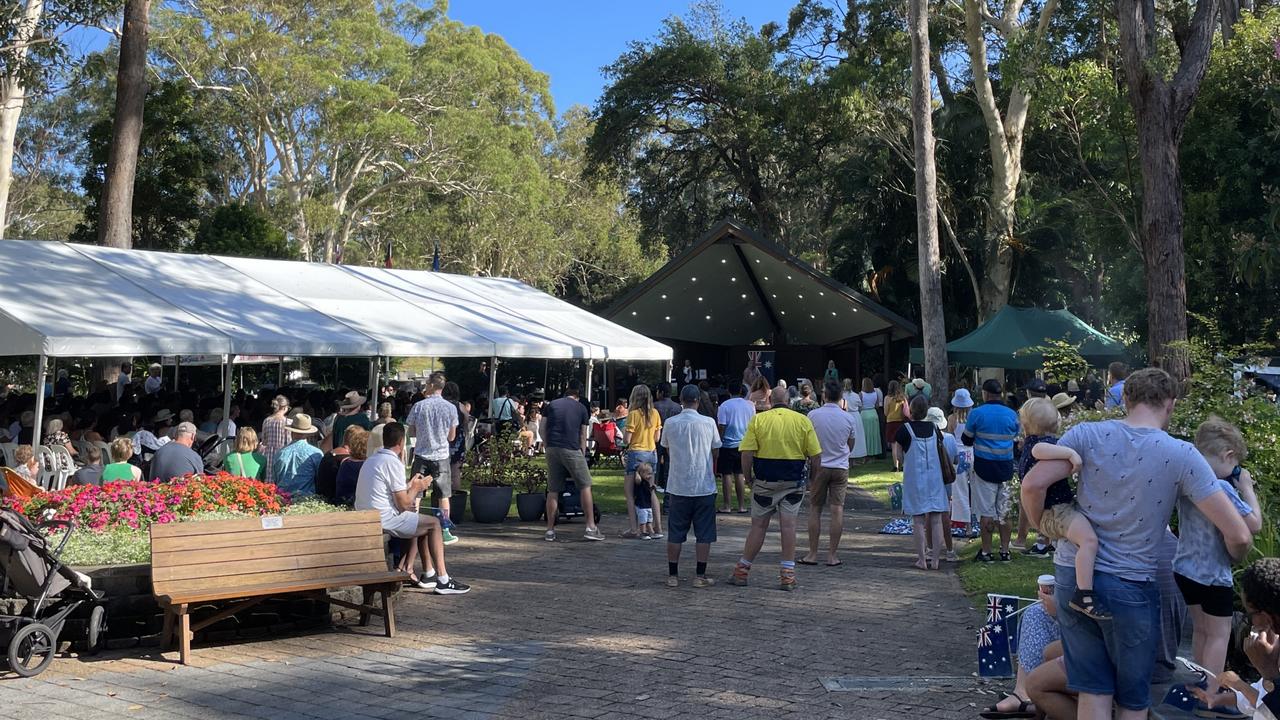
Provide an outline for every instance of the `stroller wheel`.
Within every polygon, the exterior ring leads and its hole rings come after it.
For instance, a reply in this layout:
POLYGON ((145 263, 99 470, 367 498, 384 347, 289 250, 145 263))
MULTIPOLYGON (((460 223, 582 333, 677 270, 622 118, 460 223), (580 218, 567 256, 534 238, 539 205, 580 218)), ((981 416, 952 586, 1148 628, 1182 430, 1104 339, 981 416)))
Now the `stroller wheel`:
POLYGON ((93 606, 89 619, 86 643, 86 653, 91 655, 96 653, 101 649, 102 641, 104 640, 107 628, 105 614, 105 610, 101 605, 93 606))
POLYGON ((22 677, 33 677, 44 671, 51 663, 57 648, 57 639, 52 629, 42 623, 32 623, 21 627, 13 635, 9 643, 7 658, 11 670, 22 677))

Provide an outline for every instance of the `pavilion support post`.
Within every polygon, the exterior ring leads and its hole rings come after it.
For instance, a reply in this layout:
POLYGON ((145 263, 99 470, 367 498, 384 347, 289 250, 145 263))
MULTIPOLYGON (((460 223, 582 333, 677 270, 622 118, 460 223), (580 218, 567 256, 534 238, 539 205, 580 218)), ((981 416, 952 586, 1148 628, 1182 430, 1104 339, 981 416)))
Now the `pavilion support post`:
POLYGON ((585 375, 585 397, 588 403, 592 402, 593 396, 593 369, 594 363, 592 359, 587 359, 585 363, 586 364, 585 375))
POLYGON ((615 403, 613 379, 609 360, 606 358, 603 362, 603 367, 602 376, 604 383, 603 402, 601 407, 613 407, 615 403))
POLYGON ((673 367, 673 360, 664 361, 664 377, 663 382, 670 388, 672 383, 674 370, 673 367))
POLYGON ((491 406, 496 396, 497 386, 497 372, 498 360, 497 356, 491 356, 489 368, 490 368, 489 387, 488 400, 491 406))
POLYGON ((285 361, 283 356, 281 356, 278 366, 277 387, 277 391, 284 387, 284 363, 285 361))
POLYGON ((180 360, 181 355, 175 355, 174 357, 175 361, 173 383, 173 388, 175 392, 179 391, 180 360))
POLYGON ((234 361, 235 355, 224 355, 223 378, 223 421, 230 420, 232 399, 232 389, 234 378, 234 361))
POLYGON ((549 359, 544 360, 544 380, 541 387, 545 394, 545 392, 549 375, 549 359))
POLYGON ((41 444, 44 421, 45 397, 44 388, 48 372, 49 356, 41 354, 38 359, 36 377, 36 402, 32 444, 33 448, 39 448, 41 444))

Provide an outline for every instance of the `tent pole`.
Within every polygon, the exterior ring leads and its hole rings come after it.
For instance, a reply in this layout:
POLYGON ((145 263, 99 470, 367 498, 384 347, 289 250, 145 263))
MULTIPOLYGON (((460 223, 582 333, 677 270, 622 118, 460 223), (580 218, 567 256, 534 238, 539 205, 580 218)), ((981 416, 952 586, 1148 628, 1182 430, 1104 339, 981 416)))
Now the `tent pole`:
POLYGON ((585 382, 585 396, 588 403, 592 401, 593 390, 592 385, 593 366, 594 364, 592 359, 586 359, 585 382))
POLYGON ((48 370, 49 357, 43 354, 38 357, 36 380, 36 402, 32 446, 37 449, 41 446, 45 401, 44 385, 48 370))
POLYGON ((544 366, 544 380, 542 384, 542 388, 545 393, 545 391, 549 374, 549 359, 546 359, 544 366))
POLYGON ((379 390, 378 371, 380 362, 378 357, 371 357, 369 360, 369 386, 370 390, 369 399, 369 403, 370 409, 376 412, 377 405, 380 398, 379 390))
POLYGON ((179 389, 180 359, 180 355, 175 355, 175 366, 173 382, 174 384, 174 390, 176 393, 179 389))
POLYGON ((284 381, 284 356, 281 356, 278 365, 277 392, 283 387, 284 381))
POLYGON ((223 380, 224 389, 223 408, 223 421, 230 420, 232 397, 232 388, 234 377, 234 355, 224 355, 223 380))
POLYGON ((50 358, 49 377, 53 378, 55 383, 55 393, 56 391, 56 385, 57 371, 56 358, 50 358))
POLYGON ((494 399, 496 394, 497 384, 497 371, 498 359, 496 356, 492 356, 490 360, 490 372, 489 385, 488 402, 492 405, 494 399))
POLYGON ((665 376, 663 381, 669 388, 672 384, 674 370, 673 367, 673 360, 664 361, 664 366, 665 376))

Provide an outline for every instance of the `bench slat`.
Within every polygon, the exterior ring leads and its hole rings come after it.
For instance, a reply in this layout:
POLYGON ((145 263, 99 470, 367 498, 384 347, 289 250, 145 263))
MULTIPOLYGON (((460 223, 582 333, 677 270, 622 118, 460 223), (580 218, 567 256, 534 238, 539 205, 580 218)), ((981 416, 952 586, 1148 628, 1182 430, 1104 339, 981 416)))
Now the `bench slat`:
MULTIPOLYGON (((152 553, 163 553, 222 548, 238 548, 253 545, 271 545, 279 543, 322 540, 338 538, 354 538, 368 536, 374 523, 367 524, 345 524, 334 526, 301 527, 295 528, 288 524, 284 528, 267 531, 248 532, 242 531, 186 536, 153 537, 152 553)), ((382 529, 377 525, 379 534, 382 529)))
POLYGON ((382 550, 368 548, 313 554, 292 555, 253 559, 248 559, 241 557, 229 558, 223 561, 172 565, 168 567, 153 568, 153 584, 204 578, 223 578, 229 586, 242 584, 236 578, 241 575, 288 570, 316 570, 324 573, 331 567, 365 563, 386 565, 382 550))
POLYGON ((297 581, 285 584, 273 583, 239 588, 231 594, 223 590, 196 590, 172 595, 158 594, 169 605, 190 604, 216 600, 227 600, 260 596, 357 586, 367 586, 399 583, 407 579, 409 574, 396 571, 384 571, 380 573, 373 573, 341 576, 312 581, 297 581), (237 596, 234 592, 243 593, 237 596))
MULTIPOLYGON (((205 521, 182 523, 155 524, 151 526, 151 535, 153 542, 157 538, 180 536, 185 537, 244 531, 262 530, 262 518, 250 518, 246 519, 205 521)), ((284 528, 319 527, 330 527, 350 524, 357 525, 370 522, 379 523, 379 515, 377 511, 363 511, 339 512, 308 515, 280 515, 284 528)))
MULTIPOLYGON (((387 572, 385 560, 374 563, 363 562, 348 565, 245 574, 232 577, 212 577, 153 583, 156 596, 183 594, 198 591, 220 591, 225 598, 245 597, 245 589, 253 587, 281 587, 325 581, 334 578, 387 572)), ((288 590, 273 590, 272 593, 283 592, 288 590)))
POLYGON ((328 553, 361 550, 383 552, 383 540, 381 535, 374 536, 366 530, 358 536, 316 539, 256 544, 240 547, 222 547, 176 551, 153 551, 152 558, 153 571, 173 567, 188 567, 214 563, 255 560, 282 557, 297 557, 309 555, 324 555, 328 553))

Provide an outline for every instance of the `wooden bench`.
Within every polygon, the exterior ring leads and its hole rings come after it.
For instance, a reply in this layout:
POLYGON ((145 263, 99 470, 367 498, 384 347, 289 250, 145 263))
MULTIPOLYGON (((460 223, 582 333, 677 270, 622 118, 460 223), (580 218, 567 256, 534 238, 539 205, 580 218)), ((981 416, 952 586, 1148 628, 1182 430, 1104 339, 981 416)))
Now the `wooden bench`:
POLYGON ((383 617, 385 636, 392 637, 396 629, 391 595, 407 577, 406 573, 388 570, 381 525, 376 510, 297 516, 288 515, 238 520, 158 524, 151 527, 152 588, 165 613, 161 647, 167 649, 176 629, 182 664, 188 664, 193 633, 277 595, 297 594, 360 611, 361 625, 367 625, 371 614, 383 617), (226 600, 239 601, 192 625, 189 610, 200 604, 226 600), (326 590, 356 586, 365 591, 360 605, 329 597, 326 590), (382 594, 381 608, 371 605, 374 594, 382 594))

